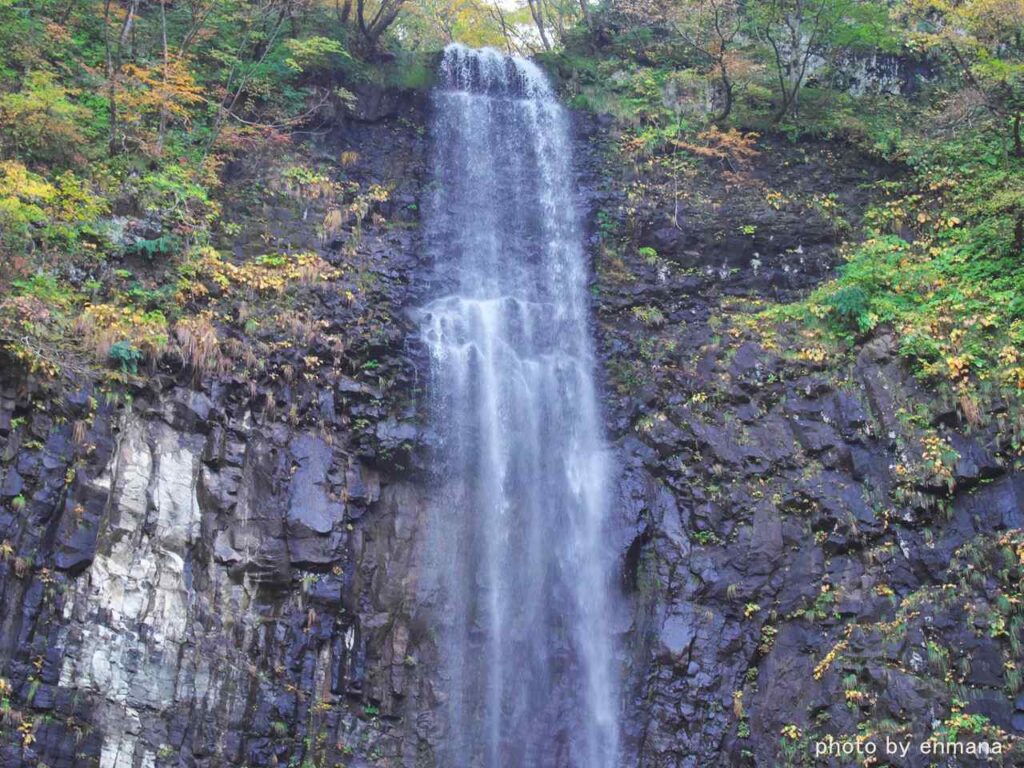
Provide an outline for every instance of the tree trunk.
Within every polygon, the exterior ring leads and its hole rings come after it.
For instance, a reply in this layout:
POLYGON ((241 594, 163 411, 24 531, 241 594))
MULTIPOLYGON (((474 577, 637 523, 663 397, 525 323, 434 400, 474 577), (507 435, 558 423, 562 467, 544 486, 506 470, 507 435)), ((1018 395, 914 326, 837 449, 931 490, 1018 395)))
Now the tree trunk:
POLYGON ((406 0, 380 0, 380 4, 372 19, 367 21, 365 15, 365 0, 356 0, 356 13, 358 26, 369 52, 374 51, 380 38, 396 19, 403 5, 406 0))
POLYGON ((773 117, 773 123, 777 125, 780 124, 789 112, 793 104, 793 102, 788 88, 784 88, 781 93, 781 98, 782 100, 778 109, 773 117))
POLYGON ((352 0, 345 0, 343 5, 336 1, 335 5, 336 11, 339 21, 342 25, 347 25, 351 12, 352 4, 352 0))
POLYGON ((530 9, 531 15, 537 27, 544 49, 550 51, 551 45, 545 29, 545 24, 542 4, 543 0, 528 0, 528 4, 530 9))
MULTIPOLYGON (((166 98, 167 85, 169 77, 169 59, 166 15, 165 0, 160 0, 161 31, 162 41, 162 75, 166 98)), ((160 108, 157 147, 157 154, 162 155, 164 146, 168 120, 168 111, 166 105, 162 103, 160 108)))
POLYGON ((726 69, 724 65, 720 64, 720 78, 722 85, 724 104, 723 102, 721 113, 714 118, 715 123, 722 124, 727 120, 733 107, 734 96, 733 91, 733 85, 726 69))
POLYGON ((116 154, 117 114, 116 80, 115 76, 109 26, 111 0, 105 0, 104 9, 104 36, 105 58, 105 73, 107 82, 108 98, 108 153, 112 156, 116 154))
POLYGON ((506 52, 510 55, 513 53, 510 33, 506 19, 499 3, 495 1, 492 5, 490 10, 493 17, 496 17, 500 24, 506 48, 506 52))
POLYGON ((134 23, 134 19, 138 4, 138 0, 131 0, 119 37, 119 53, 122 51, 132 33, 134 23))
POLYGON ((787 85, 786 70, 786 61, 783 55, 781 47, 770 32, 771 31, 765 30, 765 37, 769 42, 772 48, 774 54, 776 74, 779 88, 779 96, 781 100, 779 107, 773 117, 773 123, 778 125, 782 121, 789 109, 789 90, 787 85))
POLYGON ((591 29, 591 15, 588 0, 579 0, 583 22, 587 29, 591 29))

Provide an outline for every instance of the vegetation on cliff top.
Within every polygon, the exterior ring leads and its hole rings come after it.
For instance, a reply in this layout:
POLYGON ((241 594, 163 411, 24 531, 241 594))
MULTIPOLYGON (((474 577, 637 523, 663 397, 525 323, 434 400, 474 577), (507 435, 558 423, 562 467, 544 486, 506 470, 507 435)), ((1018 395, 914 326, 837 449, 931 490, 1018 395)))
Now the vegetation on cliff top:
POLYGON ((356 181, 349 169, 359 161, 358 152, 345 152, 326 162, 308 149, 310 140, 361 114, 360 92, 429 86, 432 64, 426 59, 456 34, 480 44, 499 43, 499 21, 474 2, 413 4, 402 1, 232 0, 58 2, 54 0, 0 0, 0 356, 17 363, 38 381, 99 373, 115 383, 146 373, 163 359, 190 370, 197 380, 207 373, 260 365, 260 355, 238 341, 275 322, 282 330, 302 315, 285 307, 302 287, 349 276, 336 290, 351 304, 357 287, 368 282, 350 261, 365 220, 373 218, 391 193, 377 183, 356 181), (278 236, 265 212, 271 204, 293 209, 316 237, 299 245, 278 236))
POLYGON ((924 381, 955 393, 965 417, 975 423, 992 399, 1019 402, 1024 385, 1024 301, 1024 145, 1021 132, 1024 103, 1024 3, 910 1, 897 4, 834 0, 742 4, 723 0, 668 2, 637 0, 612 4, 594 25, 569 35, 565 50, 549 59, 573 105, 614 115, 622 133, 618 149, 637 168, 628 206, 651 198, 680 199, 693 179, 715 167, 729 183, 758 187, 775 210, 804 208, 831 219, 844 238, 846 263, 835 278, 799 304, 774 308, 764 320, 798 321, 815 329, 827 346, 848 350, 881 331, 894 330, 909 365, 924 381), (766 149, 762 139, 775 133, 795 142, 823 137, 858 147, 867 161, 893 170, 870 190, 876 202, 854 232, 833 196, 806 201, 749 174, 750 159, 766 149))
MULTIPOLYGON (((286 263, 302 254, 245 253, 241 263, 224 254, 242 225, 225 210, 223 188, 226 170, 243 162, 262 165, 278 191, 302 206, 309 197, 329 200, 320 229, 326 236, 369 215, 388 190, 363 189, 345 177, 345 157, 329 168, 311 167, 298 148, 310 133, 360 110, 357 92, 368 86, 422 87, 430 83, 429 53, 452 39, 545 54, 573 105, 615 115, 625 130, 620 149, 652 172, 635 194, 675 194, 703 161, 718 160, 726 173, 738 174, 761 134, 828 135, 847 140, 909 172, 883 187, 864 233, 849 232, 848 264, 834 281, 782 315, 815 324, 840 341, 852 342, 884 326, 898 330, 903 351, 921 375, 963 390, 967 404, 978 384, 1016 393, 1024 384, 1024 368, 1018 351, 1024 336, 1021 265, 1024 246, 1024 44, 1024 4, 1012 2, 908 0, 893 5, 866 0, 780 0, 743 4, 728 0, 621 0, 600 4, 531 0, 517 10, 476 0, 457 2, 282 0, 207 2, 5 0, 0 5, 0 255, 3 260, 0 335, 6 352, 45 376, 96 360, 124 373, 180 344, 177 326, 210 315, 205 279, 232 290, 223 270, 202 271, 216 261, 253 273, 234 280, 234 288, 261 293, 293 283, 286 263), (110 356, 110 349, 124 350, 131 365, 110 356)), ((315 280, 319 262, 306 260, 303 278, 315 280)))

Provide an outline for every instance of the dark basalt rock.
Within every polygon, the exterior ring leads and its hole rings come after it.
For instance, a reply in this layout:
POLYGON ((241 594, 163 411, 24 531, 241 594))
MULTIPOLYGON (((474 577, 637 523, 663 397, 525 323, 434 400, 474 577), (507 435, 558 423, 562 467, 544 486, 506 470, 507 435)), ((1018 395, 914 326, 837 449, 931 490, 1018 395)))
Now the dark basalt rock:
MULTIPOLYGON (((354 258, 375 279, 373 292, 355 302, 340 298, 351 285, 311 288, 303 300, 326 327, 344 335, 356 367, 338 380, 243 378, 231 373, 196 380, 171 362, 134 393, 132 408, 116 405, 87 386, 51 403, 41 396, 29 411, 25 384, 11 368, 0 372, 0 637, 0 673, 13 709, 32 726, 30 742, 14 728, 0 728, 0 764, 7 766, 272 766, 314 759, 327 763, 368 764, 382 756, 409 766, 432 751, 430 638, 412 626, 416 584, 411 578, 423 488, 408 485, 412 453, 421 450, 410 392, 417 377, 409 329, 400 319, 381 332, 355 323, 370 302, 396 319, 417 302, 418 233, 414 227, 395 232, 368 222, 354 258), (359 360, 371 359, 390 390, 358 371, 359 360), (75 418, 90 424, 84 440, 72 434, 75 418), (374 467, 358 458, 369 451, 374 467)), ((365 96, 359 116, 309 153, 358 149, 359 163, 345 170, 352 177, 396 184, 391 213, 414 224, 425 144, 416 128, 422 99, 391 93, 365 96)), ((320 249, 313 226, 296 211, 283 208, 272 213, 279 245, 320 249)), ((310 354, 330 360, 332 352, 317 339, 283 346, 267 364, 300 370, 310 354)), ((240 165, 232 170, 233 182, 244 186, 259 169, 240 165)))
MULTIPOLYGON (((622 261, 611 274, 597 267, 599 337, 607 366, 609 423, 620 442, 623 487, 622 526, 638 532, 621 547, 634 607, 627 686, 636 710, 626 724, 632 761, 649 768, 707 765, 810 765, 813 737, 856 733, 866 723, 896 722, 921 741, 954 710, 945 669, 969 691, 965 708, 1017 733, 1024 719, 1006 692, 1005 662, 1014 652, 1004 641, 990 638, 988 619, 967 617, 994 598, 994 577, 945 592, 965 548, 1021 526, 1021 485, 991 427, 968 429, 938 396, 921 388, 903 367, 894 335, 882 333, 862 345, 853 364, 835 368, 830 360, 794 362, 801 340, 780 338, 773 350, 748 337, 731 344, 722 297, 796 299, 826 277, 837 262, 838 236, 822 220, 763 210, 763 200, 725 188, 709 170, 674 227, 674 200, 644 199, 631 219, 622 214, 613 253, 622 261), (958 455, 949 478, 922 475, 908 481, 895 469, 912 461, 923 432, 904 418, 918 405, 935 415, 933 425, 958 455), (631 308, 650 306, 672 321, 655 330, 627 317, 631 308), (651 513, 656 499, 669 490, 679 509, 672 523, 651 513), (671 355, 650 361, 654 339, 671 339, 671 355), (654 270, 638 251, 651 246, 666 266, 654 270), (636 381, 622 381, 623 362, 645 356, 645 362, 632 368, 636 381), (734 234, 755 223, 754 238, 734 234), (786 758, 780 745, 789 740, 794 751, 786 758)), ((804 146, 795 152, 772 141, 752 172, 775 188, 837 194, 852 222, 867 201, 861 183, 881 170, 837 145, 804 146)), ((612 192, 597 203, 606 214, 617 209, 612 192)))

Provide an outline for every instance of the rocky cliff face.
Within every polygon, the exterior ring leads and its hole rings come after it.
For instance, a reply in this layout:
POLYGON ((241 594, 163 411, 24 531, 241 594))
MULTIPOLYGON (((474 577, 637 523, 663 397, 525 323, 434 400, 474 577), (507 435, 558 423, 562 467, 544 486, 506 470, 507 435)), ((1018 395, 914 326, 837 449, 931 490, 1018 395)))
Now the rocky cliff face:
MULTIPOLYGON (((676 200, 626 193, 645 179, 614 152, 614 129, 580 115, 578 152, 594 250, 596 327, 606 374, 605 410, 620 466, 614 529, 632 612, 620 636, 628 694, 622 717, 630 766, 810 765, 815 738, 885 732, 921 738, 961 716, 982 715, 1007 744, 1024 726, 1019 664, 1023 482, 1011 463, 1020 418, 1008 407, 963 424, 952 404, 909 379, 885 333, 866 341, 852 357, 830 358, 794 323, 769 327, 755 317, 760 301, 793 299, 826 276, 838 260, 839 224, 831 205, 853 226, 866 198, 860 184, 884 172, 839 145, 763 143, 748 184, 734 185, 725 169, 709 162, 676 200), (835 195, 829 207, 780 204, 766 189, 792 199, 835 195), (935 433, 955 447, 955 461, 928 454, 935 433)), ((68 390, 45 389, 6 361, 0 379, 0 763, 6 766, 433 766, 436 652, 418 603, 416 550, 428 486, 422 468, 430 438, 420 427, 423 356, 406 313, 427 290, 417 225, 425 162, 423 102, 416 97, 375 94, 363 116, 306 149, 314 157, 349 157, 348 177, 393 187, 376 220, 320 241, 310 223, 325 215, 318 201, 299 208, 265 202, 235 246, 240 256, 256 233, 284 246, 316 249, 344 270, 333 280, 298 293, 294 324, 234 338, 263 356, 258 374, 213 373, 199 379, 178 361, 166 360, 122 395, 110 398, 86 379, 68 390)), ((239 207, 260 169, 232 169, 239 207)))
POLYGON ((633 536, 623 549, 624 580, 635 601, 635 622, 625 639, 634 695, 625 720, 639 765, 653 767, 723 765, 853 765, 866 757, 815 757, 815 743, 830 736, 850 743, 888 736, 914 746, 898 766, 1018 764, 1019 753, 1008 756, 1024 726, 1024 698, 1019 693, 1021 556, 1024 480, 1014 466, 1021 425, 1019 412, 1004 404, 967 422, 952 396, 925 389, 910 377, 889 331, 861 341, 848 354, 826 349, 803 324, 773 321, 758 313, 772 302, 791 301, 823 280, 838 263, 840 235, 856 227, 866 201, 864 183, 888 172, 839 144, 760 141, 760 154, 743 174, 709 162, 676 199, 657 194, 655 174, 623 163, 599 201, 595 239, 599 329, 609 376, 608 415, 620 448, 622 524, 633 536), (967 756, 940 759, 914 752, 927 737, 944 740, 971 716, 1005 754, 981 760, 967 756), (649 195, 623 193, 647 187, 649 195))
MULTIPOLYGON (((416 469, 417 363, 404 313, 418 288, 417 207, 424 154, 421 103, 407 94, 365 122, 348 124, 307 152, 333 156, 349 151, 347 178, 392 190, 373 223, 322 242, 314 232, 325 211, 315 200, 300 209, 268 204, 252 214, 253 225, 282 247, 314 248, 344 269, 338 279, 302 291, 296 323, 235 339, 268 353, 257 376, 216 373, 198 381, 172 359, 111 400, 86 380, 78 391, 47 390, 5 365, 0 413, 3 459, 0 516, 0 661, 4 718, 0 764, 140 768, 151 766, 430 764, 429 730, 422 720, 431 709, 429 647, 416 620, 414 553, 425 497, 416 469)), ((242 206, 246 187, 259 182, 259 169, 238 168, 233 183, 242 206)), ((236 249, 244 254, 249 233, 241 234, 236 249)))

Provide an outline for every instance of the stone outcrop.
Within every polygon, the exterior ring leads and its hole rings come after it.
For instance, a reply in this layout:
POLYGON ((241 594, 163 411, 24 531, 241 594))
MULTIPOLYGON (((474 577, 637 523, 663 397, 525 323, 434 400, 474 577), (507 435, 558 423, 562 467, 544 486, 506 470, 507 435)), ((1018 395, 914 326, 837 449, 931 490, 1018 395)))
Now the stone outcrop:
MULTIPOLYGON (((411 356, 404 313, 416 287, 416 205, 423 154, 418 101, 408 93, 375 101, 374 123, 349 123, 309 153, 358 150, 360 162, 346 172, 366 183, 388 184, 393 193, 380 212, 405 227, 367 226, 353 249, 344 230, 333 243, 317 240, 309 210, 274 209, 275 239, 293 248, 316 247, 327 259, 374 275, 373 287, 346 301, 352 277, 307 289, 302 299, 321 328, 344 335, 350 364, 297 377, 309 355, 332 359, 323 337, 290 338, 284 328, 262 375, 217 374, 199 381, 170 359, 115 400, 87 382, 79 392, 44 391, 6 367, 0 383, 0 542, 0 675, 4 705, 0 761, 5 766, 152 768, 159 766, 414 765, 430 758, 430 646, 417 619, 416 550, 425 500, 411 456, 421 444, 413 388, 418 364, 411 356)), ((236 169, 238 187, 251 182, 252 169, 236 169)))
MULTIPOLYGON (((634 601, 634 623, 623 639, 633 698, 625 702, 632 763, 647 768, 852 764, 848 759, 814 759, 814 743, 829 736, 846 741, 889 735, 917 746, 928 737, 944 739, 960 717, 980 717, 989 742, 999 741, 1005 754, 985 760, 961 756, 949 765, 1015 765, 1024 712, 1019 679, 1021 540, 1023 476, 1015 471, 1015 412, 998 403, 969 424, 952 396, 927 389, 910 377, 893 334, 884 329, 849 353, 824 347, 803 325, 765 320, 756 314, 772 302, 795 300, 830 274, 838 259, 837 213, 854 227, 866 202, 862 182, 884 171, 840 144, 802 142, 798 147, 768 140, 744 179, 735 180, 709 166, 683 195, 679 208, 653 193, 628 208, 616 184, 608 184, 596 204, 616 225, 595 233, 599 333, 608 375, 606 407, 620 457, 624 581, 634 601), (794 202, 828 194, 839 203, 832 218, 794 202), (776 209, 766 191, 782 189, 790 202, 776 209)), ((929 766, 935 758, 914 752, 899 765, 929 766)))

